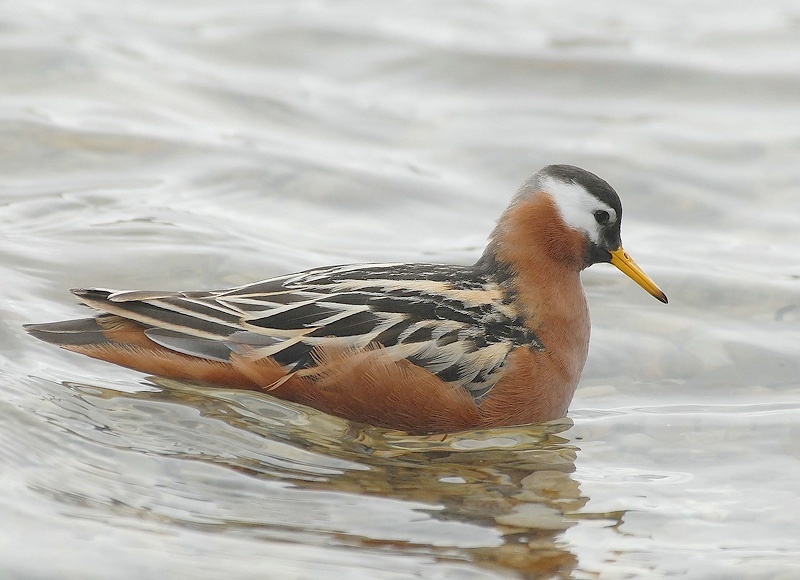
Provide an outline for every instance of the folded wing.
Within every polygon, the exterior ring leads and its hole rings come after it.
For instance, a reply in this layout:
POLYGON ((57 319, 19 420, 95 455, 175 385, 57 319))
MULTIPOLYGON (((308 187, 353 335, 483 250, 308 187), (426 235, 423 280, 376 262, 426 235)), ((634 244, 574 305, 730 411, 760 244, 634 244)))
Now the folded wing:
POLYGON ((315 269, 226 290, 206 292, 162 292, 86 289, 72 290, 84 303, 101 311, 135 321, 144 327, 147 338, 170 350, 200 358, 228 362, 232 353, 245 354, 256 359, 268 357, 295 373, 311 373, 316 364, 315 349, 325 347, 359 349, 380 345, 395 360, 405 359, 438 375, 442 380, 464 387, 478 399, 490 389, 509 352, 521 344, 541 350, 541 343, 507 305, 501 287, 473 268, 417 264, 372 264, 315 269))

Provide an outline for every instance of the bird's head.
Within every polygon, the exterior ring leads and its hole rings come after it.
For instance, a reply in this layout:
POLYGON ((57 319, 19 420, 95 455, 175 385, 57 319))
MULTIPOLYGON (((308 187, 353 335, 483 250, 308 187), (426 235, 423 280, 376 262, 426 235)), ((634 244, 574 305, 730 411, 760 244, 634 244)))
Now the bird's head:
POLYGON ((520 238, 524 235, 530 242, 537 241, 544 244, 552 254, 574 260, 583 268, 599 262, 611 263, 660 301, 666 303, 667 297, 623 249, 621 241, 622 206, 617 193, 607 182, 590 172, 571 165, 550 165, 540 170, 523 185, 504 214, 493 237, 496 241, 507 233, 509 238, 520 238))

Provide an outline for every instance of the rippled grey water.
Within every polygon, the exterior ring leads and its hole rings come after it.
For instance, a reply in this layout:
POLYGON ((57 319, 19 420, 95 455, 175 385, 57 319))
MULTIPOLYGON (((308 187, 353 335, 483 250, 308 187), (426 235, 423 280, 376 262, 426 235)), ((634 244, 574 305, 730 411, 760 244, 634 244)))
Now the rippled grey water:
POLYGON ((134 3, 35 0, 6 7, 0 16, 0 340, 0 571, 3 578, 506 578, 795 578, 800 573, 800 260, 800 8, 795 1, 615 3, 487 1, 431 2, 146 0, 134 3), (317 265, 357 261, 410 260, 467 263, 476 259, 495 220, 517 186, 538 167, 555 161, 579 164, 610 180, 626 204, 625 247, 671 297, 665 308, 608 266, 584 273, 594 324, 590 357, 567 422, 425 439, 358 426, 268 397, 157 380, 40 344, 23 333, 22 323, 53 320, 81 313, 65 289, 78 286, 183 290, 218 288, 317 265))

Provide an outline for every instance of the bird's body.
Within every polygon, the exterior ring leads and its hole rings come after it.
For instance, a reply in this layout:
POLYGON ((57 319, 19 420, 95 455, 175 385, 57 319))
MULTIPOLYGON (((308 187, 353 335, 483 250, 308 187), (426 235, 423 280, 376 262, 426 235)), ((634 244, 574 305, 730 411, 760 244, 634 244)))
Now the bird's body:
POLYGON ((579 271, 597 261, 621 260, 647 283, 626 272, 662 301, 667 300, 624 253, 619 242, 620 204, 610 186, 592 174, 570 166, 548 166, 524 185, 502 217, 482 258, 473 266, 421 264, 361 264, 312 269, 226 290, 206 292, 170 292, 82 290, 73 291, 86 304, 105 313, 95 318, 28 326, 33 335, 71 350, 153 374, 231 387, 260 390, 346 418, 413 432, 438 432, 545 421, 565 415, 588 353, 590 323, 579 271), (586 231, 572 223, 584 217, 579 210, 594 199, 603 219, 608 230, 586 231), (583 192, 590 198, 572 199, 583 192))

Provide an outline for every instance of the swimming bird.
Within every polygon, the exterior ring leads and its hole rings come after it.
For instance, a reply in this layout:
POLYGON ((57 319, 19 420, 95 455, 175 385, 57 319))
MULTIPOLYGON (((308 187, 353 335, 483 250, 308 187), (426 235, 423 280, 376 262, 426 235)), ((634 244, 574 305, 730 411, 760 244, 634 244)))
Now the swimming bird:
POLYGON ((569 165, 550 165, 537 172, 520 188, 500 218, 480 259, 472 266, 396 263, 343 265, 310 269, 224 290, 177 292, 72 289, 80 301, 102 313, 92 318, 25 326, 32 336, 76 352, 155 375, 264 392, 352 420, 415 433, 446 432, 481 427, 508 426, 548 421, 565 415, 579 381, 588 352, 591 322, 579 273, 595 263, 610 262, 664 304, 668 298, 621 247, 622 206, 614 188, 591 172, 569 165))

